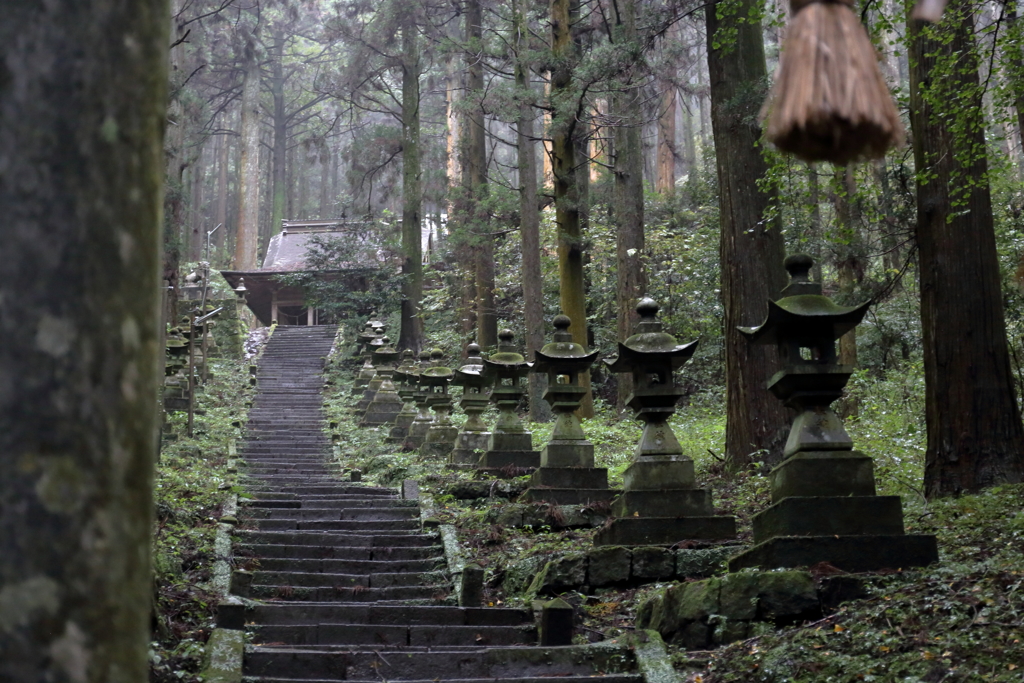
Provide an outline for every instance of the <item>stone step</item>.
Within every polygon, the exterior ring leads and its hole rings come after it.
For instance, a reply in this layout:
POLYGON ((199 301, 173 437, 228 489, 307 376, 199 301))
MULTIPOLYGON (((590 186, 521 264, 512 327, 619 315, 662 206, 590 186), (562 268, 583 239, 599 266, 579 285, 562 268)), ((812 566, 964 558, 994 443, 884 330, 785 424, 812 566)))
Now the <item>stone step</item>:
POLYGON ((263 520, 276 519, 305 520, 353 521, 400 521, 419 520, 419 508, 390 506, 341 508, 335 507, 316 507, 310 504, 297 509, 283 509, 275 508, 251 512, 250 517, 263 520))
MULTIPOLYGON (((441 679, 437 678, 416 680, 412 679, 401 679, 403 683, 437 683, 440 679, 447 683, 554 683, 551 676, 524 677, 519 676, 510 677, 441 679)), ((556 677, 557 683, 644 683, 644 677, 640 674, 608 674, 598 675, 593 673, 588 675, 568 675, 556 677)), ((242 683, 337 683, 340 679, 304 678, 306 679, 256 676, 243 676, 242 683)))
POLYGON ((274 531, 345 531, 360 532, 368 535, 378 531, 391 534, 421 534, 420 520, 411 521, 397 520, 312 520, 304 521, 284 519, 275 520, 258 520, 258 524, 261 530, 274 531))
POLYGON ((445 562, 443 549, 440 545, 411 547, 381 546, 325 546, 247 543, 236 550, 239 557, 250 553, 252 557, 273 559, 344 560, 390 562, 412 560, 427 560, 437 562, 445 562))
POLYGON ((421 572, 437 571, 445 568, 444 558, 384 561, 338 559, 267 558, 262 556, 259 560, 259 571, 288 571, 314 573, 362 574, 379 573, 421 572))
POLYGON ((446 583, 445 576, 440 572, 399 572, 364 574, 338 574, 319 572, 273 571, 259 570, 253 573, 252 585, 264 585, 304 587, 344 587, 385 588, 399 586, 438 586, 446 583))
POLYGON ((441 606, 385 606, 356 604, 312 603, 290 604, 285 602, 252 606, 246 609, 245 622, 256 624, 277 624, 360 623, 371 625, 404 625, 421 624, 443 626, 524 626, 533 624, 533 612, 527 609, 441 606))
POLYGON ((294 601, 315 601, 362 602, 423 600, 432 601, 444 600, 448 593, 448 587, 437 585, 396 586, 377 588, 366 588, 361 586, 299 587, 288 585, 275 585, 253 584, 249 588, 247 597, 266 600, 283 599, 294 601))
POLYGON ((532 626, 446 626, 442 628, 432 625, 379 625, 322 623, 306 625, 263 626, 253 629, 253 644, 282 642, 297 646, 346 644, 393 647, 408 646, 421 647, 503 645, 532 645, 536 643, 536 629, 532 626))
POLYGON ((320 678, 329 680, 366 681, 422 680, 428 681, 475 678, 522 680, 529 677, 558 678, 565 676, 593 676, 595 671, 616 674, 633 672, 637 664, 631 651, 622 647, 590 648, 575 646, 546 648, 530 647, 434 649, 407 647, 401 652, 355 651, 347 649, 252 646, 245 649, 244 664, 246 674, 258 676, 284 676, 304 680, 320 678))
POLYGON ((335 497, 305 497, 287 500, 242 500, 239 504, 249 508, 264 508, 280 510, 362 508, 395 508, 412 510, 417 516, 419 508, 415 501, 411 501, 395 498, 386 498, 379 496, 358 497, 354 495, 350 497, 339 496, 335 497))
POLYGON ((281 532, 236 530, 235 532, 243 541, 252 544, 269 544, 326 546, 359 548, 364 547, 382 548, 387 547, 429 547, 437 545, 438 537, 430 534, 403 535, 391 534, 368 534, 320 532, 304 531, 285 531, 281 532))
MULTIPOLYGON (((260 494, 253 499, 258 500, 301 501, 315 499, 341 500, 346 499, 359 500, 367 498, 380 499, 392 498, 399 500, 394 489, 378 487, 347 485, 339 483, 330 487, 337 492, 323 493, 307 493, 305 489, 299 492, 293 491, 260 494)), ((405 502, 415 504, 414 500, 405 502)))

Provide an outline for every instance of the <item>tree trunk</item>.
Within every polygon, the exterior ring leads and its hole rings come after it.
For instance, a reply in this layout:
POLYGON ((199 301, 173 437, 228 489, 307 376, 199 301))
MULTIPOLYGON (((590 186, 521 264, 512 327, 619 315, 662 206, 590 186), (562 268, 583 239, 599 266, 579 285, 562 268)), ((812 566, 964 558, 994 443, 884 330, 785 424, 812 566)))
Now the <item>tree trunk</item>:
MULTIPOLYGON (((768 167, 760 152, 761 133, 757 117, 767 76, 760 23, 733 22, 734 35, 715 37, 721 22, 717 15, 718 2, 706 8, 711 109, 718 176, 721 231, 720 253, 724 323, 727 411, 726 446, 727 467, 733 472, 745 469, 757 459, 772 465, 780 461, 788 429, 788 416, 781 403, 765 389, 768 380, 779 368, 778 351, 773 347, 749 344, 736 327, 761 325, 767 314, 767 299, 776 297, 785 283, 783 238, 779 226, 764 219, 771 198, 758 184, 768 167)), ((747 16, 753 8, 753 0, 742 0, 733 10, 740 16, 747 16)))
POLYGON ((204 146, 200 149, 190 167, 190 181, 191 186, 189 202, 190 210, 190 261, 199 261, 206 258, 205 245, 206 227, 202 216, 204 163, 204 146))
MULTIPOLYGON (((543 282, 540 258, 540 223, 536 153, 534 126, 535 118, 529 59, 529 43, 530 37, 528 21, 529 0, 517 0, 515 8, 515 39, 516 53, 515 76, 519 97, 519 106, 517 126, 518 162, 520 193, 520 229, 522 248, 522 269, 521 276, 524 304, 526 358, 531 360, 544 343, 543 294, 543 282)), ((548 381, 543 373, 529 373, 529 402, 530 420, 547 421, 551 419, 550 405, 542 399, 548 381)))
POLYGON ((216 225, 220 226, 213 237, 217 255, 220 256, 226 243, 227 225, 227 201, 228 185, 227 181, 229 160, 229 138, 225 135, 217 135, 218 171, 216 209, 216 225))
MULTIPOLYGON (((588 347, 584 270, 584 243, 581 225, 579 188, 577 180, 575 136, 581 97, 572 86, 572 75, 577 59, 571 28, 579 10, 578 0, 552 0, 551 11, 553 69, 551 73, 551 103, 554 110, 550 126, 550 136, 552 140, 552 167, 558 240, 558 251, 561 310, 573 321, 570 330, 575 342, 588 347)), ((593 417, 593 400, 589 391, 579 411, 582 417, 593 417)), ((580 384, 590 389, 589 372, 580 377, 580 384)))
MULTIPOLYGON (((631 83, 627 82, 613 97, 614 117, 617 123, 614 133, 614 224, 616 229, 617 301, 617 338, 621 341, 633 334, 633 330, 639 319, 635 309, 639 299, 647 291, 647 276, 643 260, 645 253, 643 172, 641 129, 643 123, 639 85, 631 83)), ((638 51, 635 21, 635 0, 623 0, 615 6, 619 13, 614 17, 616 25, 613 37, 620 45, 620 50, 638 51)), ((632 374, 618 373, 617 410, 624 411, 633 389, 632 374)))
POLYGON ((927 446, 924 483, 926 495, 931 497, 970 491, 1005 482, 1020 482, 1024 477, 1024 431, 1014 395, 1006 336, 985 151, 984 127, 971 10, 963 0, 948 5, 941 25, 926 29, 917 21, 909 21, 911 116, 915 162, 919 174, 917 198, 917 239, 919 250, 926 391, 927 446))
POLYGON ((420 157, 420 57, 415 17, 410 10, 406 15, 402 30, 402 168, 403 190, 402 235, 402 272, 405 279, 403 285, 398 346, 399 350, 410 349, 417 355, 423 346, 423 325, 420 311, 423 291, 423 277, 421 231, 421 205, 422 199, 420 157))
POLYGON ((467 47, 467 91, 469 100, 463 131, 466 137, 467 146, 464 169, 464 187, 470 215, 466 216, 474 255, 477 335, 477 343, 486 351, 497 347, 497 316, 494 298, 495 265, 494 260, 494 243, 487 208, 488 186, 485 119, 482 99, 484 95, 482 30, 482 10, 480 0, 468 0, 465 4, 465 35, 467 47))
POLYGON ((325 142, 323 147, 320 152, 319 160, 320 166, 320 186, 319 209, 319 219, 324 220, 330 218, 330 156, 330 151, 325 142))
POLYGON ((659 110, 658 127, 657 172, 656 191, 669 195, 674 192, 675 184, 675 163, 676 153, 675 149, 676 125, 676 85, 670 81, 662 81, 660 85, 662 90, 661 106, 659 110))
POLYGON ((249 42, 245 49, 245 67, 242 96, 240 177, 239 182, 239 215, 236 235, 235 268, 244 271, 256 269, 257 256, 260 177, 259 173, 260 133, 259 111, 260 71, 253 43, 249 42))
POLYGON ((154 0, 65 0, 47 4, 31 2, 7 3, 0 32, 0 184, 0 255, 0 335, 0 587, 0 680, 132 683, 147 680, 152 577, 153 470, 157 439, 157 390, 162 379, 163 336, 160 323, 161 207, 165 160, 162 139, 167 112, 168 3, 154 0))
POLYGON ((286 171, 288 126, 285 109, 283 59, 283 53, 285 41, 283 28, 277 27, 274 34, 274 52, 272 56, 271 90, 273 102, 273 131, 272 210, 269 225, 265 226, 264 235, 265 244, 269 242, 269 238, 281 230, 285 212, 287 177, 286 171))

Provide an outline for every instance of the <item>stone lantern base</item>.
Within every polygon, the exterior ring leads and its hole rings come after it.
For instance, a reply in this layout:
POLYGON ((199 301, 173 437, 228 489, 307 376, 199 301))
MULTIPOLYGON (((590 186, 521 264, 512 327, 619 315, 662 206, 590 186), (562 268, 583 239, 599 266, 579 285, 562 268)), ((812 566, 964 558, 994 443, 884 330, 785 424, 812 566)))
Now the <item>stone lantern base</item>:
POLYGON ((432 420, 420 420, 414 419, 411 423, 406 437, 403 443, 403 448, 410 450, 417 450, 421 447, 425 440, 426 434, 433 425, 432 420))
POLYGON ((491 432, 459 432, 449 462, 454 468, 464 468, 468 469, 476 467, 483 453, 487 450, 491 435, 491 432))
POLYGON ((678 455, 640 456, 624 473, 624 491, 612 504, 613 522, 595 535, 594 544, 632 546, 671 545, 687 540, 717 540, 734 538, 736 534, 735 518, 728 516, 714 516, 711 491, 696 488, 693 461, 678 455))
POLYGON ((419 449, 420 455, 425 458, 447 460, 453 449, 458 433, 458 428, 450 424, 444 425, 434 424, 429 428, 419 449))
POLYGON ((403 403, 394 390, 382 390, 378 391, 373 401, 368 405, 363 418, 359 423, 359 427, 375 427, 392 423, 401 411, 403 403))
POLYGON ((490 434, 484 454, 478 459, 477 467, 487 469, 520 468, 537 468, 541 463, 541 453, 532 449, 532 433, 526 431, 520 432, 505 432, 495 431, 490 434))
POLYGON ((530 486, 519 499, 524 502, 545 502, 558 505, 585 505, 599 502, 610 503, 621 491, 607 488, 607 468, 593 468, 593 445, 588 443, 567 443, 551 442, 541 451, 540 462, 541 466, 531 475, 530 486), (556 463, 566 463, 560 466, 556 463))
POLYGON ((399 443, 403 443, 408 435, 410 427, 416 415, 415 411, 409 412, 399 412, 395 418, 394 423, 385 441, 392 444, 399 443))
POLYGON ((937 542, 933 535, 905 535, 901 501, 898 496, 876 496, 872 458, 858 451, 804 451, 795 454, 776 467, 770 475, 773 504, 753 518, 754 547, 730 560, 731 572, 750 567, 773 568, 809 566, 825 561, 840 569, 853 572, 925 566, 938 560, 937 542))

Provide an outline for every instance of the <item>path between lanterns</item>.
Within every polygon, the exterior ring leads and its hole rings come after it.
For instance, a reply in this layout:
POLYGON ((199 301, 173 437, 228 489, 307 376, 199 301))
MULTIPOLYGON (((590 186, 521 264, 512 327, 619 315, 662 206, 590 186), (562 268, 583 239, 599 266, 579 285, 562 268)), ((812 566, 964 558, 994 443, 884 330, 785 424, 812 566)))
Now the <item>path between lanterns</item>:
POLYGON ((233 546, 236 565, 252 567, 252 572, 235 572, 232 591, 252 601, 245 611, 246 630, 252 635, 244 656, 244 680, 265 683, 348 681, 538 681, 555 677, 564 682, 599 676, 602 683, 642 683, 633 650, 622 646, 537 647, 533 612, 521 609, 457 607, 449 597, 452 587, 439 535, 421 528, 418 502, 399 499, 397 491, 341 481, 324 429, 321 393, 323 363, 332 346, 334 327, 277 327, 262 355, 257 373, 258 391, 248 418, 247 439, 240 451, 252 500, 243 504, 233 546))

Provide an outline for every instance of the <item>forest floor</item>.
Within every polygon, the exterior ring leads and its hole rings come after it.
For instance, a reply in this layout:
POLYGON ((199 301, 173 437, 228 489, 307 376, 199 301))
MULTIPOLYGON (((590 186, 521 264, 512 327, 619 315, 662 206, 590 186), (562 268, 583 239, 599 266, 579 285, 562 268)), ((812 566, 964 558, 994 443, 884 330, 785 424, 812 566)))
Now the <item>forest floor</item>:
MULTIPOLYGON (((908 533, 935 533, 939 542, 941 563, 922 570, 881 573, 869 576, 868 598, 847 603, 822 620, 785 627, 711 651, 686 651, 668 644, 677 669, 685 681, 1024 681, 1024 486, 1005 486, 978 494, 926 502, 912 482, 919 481, 924 439, 913 385, 920 380, 912 373, 890 380, 859 379, 852 388, 860 416, 847 419, 857 445, 875 457, 880 493, 902 495, 908 533)), ((208 588, 218 508, 230 488, 226 478, 226 443, 238 436, 249 394, 247 364, 216 361, 214 378, 201 396, 195 439, 183 438, 183 415, 171 417, 178 439, 165 444, 158 470, 154 639, 151 650, 151 682, 197 681, 202 647, 213 625, 215 598, 208 588)), ((590 548, 594 529, 511 528, 494 523, 495 509, 510 503, 500 487, 490 487, 490 497, 460 500, 450 492, 473 477, 460 472, 439 472, 436 466, 384 443, 388 430, 357 428, 350 414, 352 370, 337 363, 328 374, 327 414, 345 437, 344 466, 361 468, 366 483, 393 486, 414 478, 434 500, 440 522, 455 525, 468 557, 488 570, 487 602, 494 605, 525 605, 537 598, 521 588, 506 592, 505 569, 530 557, 549 559, 590 548)), ((681 407, 673 425, 687 452, 697 461, 699 485, 712 488, 717 514, 736 515, 742 540, 750 541, 750 517, 768 504, 768 480, 758 468, 727 477, 718 458, 724 433, 720 396, 695 396, 681 407)), ((663 582, 634 587, 571 591, 561 596, 577 607, 581 617, 578 639, 583 643, 609 639, 632 629, 639 605, 671 583, 663 582)), ((612 486, 619 484, 641 430, 631 420, 618 420, 609 408, 600 406, 597 418, 585 422, 584 429, 596 446, 598 465, 608 467, 612 486)), ((545 443, 551 424, 532 424, 535 445, 545 443)), ((510 480, 513 489, 524 481, 510 480)))

